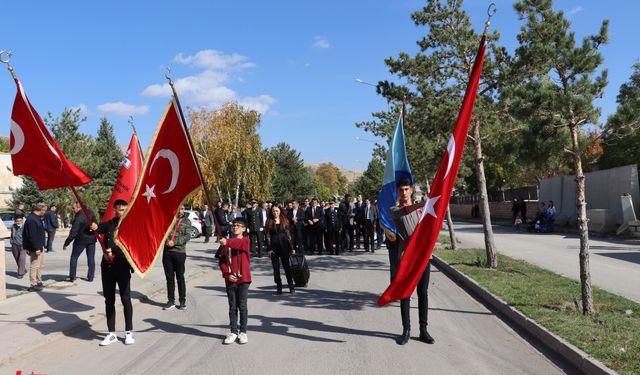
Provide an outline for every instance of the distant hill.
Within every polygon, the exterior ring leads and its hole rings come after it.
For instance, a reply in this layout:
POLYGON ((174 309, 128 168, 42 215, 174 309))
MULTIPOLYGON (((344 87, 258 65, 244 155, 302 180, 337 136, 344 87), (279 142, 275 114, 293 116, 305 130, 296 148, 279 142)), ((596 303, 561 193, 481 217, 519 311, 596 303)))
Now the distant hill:
MULTIPOLYGON (((363 171, 359 170, 347 169, 337 166, 340 172, 346 177, 348 182, 350 183, 352 182, 363 174, 363 171)), ((318 168, 321 163, 304 163, 304 166, 307 167, 311 168, 314 170, 318 168)))

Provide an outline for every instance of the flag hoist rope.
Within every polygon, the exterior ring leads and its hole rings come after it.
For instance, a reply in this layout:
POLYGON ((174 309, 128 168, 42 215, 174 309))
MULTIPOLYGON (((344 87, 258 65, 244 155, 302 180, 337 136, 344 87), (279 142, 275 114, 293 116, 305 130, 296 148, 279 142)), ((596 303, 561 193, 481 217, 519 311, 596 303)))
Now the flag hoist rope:
MULTIPOLYGON (((209 190, 202 173, 201 168, 193 144, 181 106, 174 84, 174 82, 170 75, 171 69, 167 67, 165 72, 165 76, 172 90, 173 96, 176 102, 181 120, 188 142, 193 160, 194 160, 207 203, 208 203, 210 212, 213 208, 209 194, 209 190)), ((212 214, 218 238, 223 238, 222 234, 220 230, 220 226, 216 216, 212 211, 212 214)), ((228 259, 230 272, 233 274, 231 256, 231 250, 229 247, 228 259)), ((238 277, 242 277, 240 268, 237 273, 238 277)))
MULTIPOLYGON (((93 222, 84 203, 75 188, 72 184, 66 171, 63 165, 60 155, 56 155, 60 163, 60 170, 76 199, 87 219, 90 226, 93 222)), ((10 63, 10 59, 12 55, 11 51, 6 51, 2 50, 0 53, 0 62, 6 64, 9 71, 14 79, 14 80, 18 81, 18 79, 13 68, 10 63), (5 59, 2 55, 6 55, 5 59)), ((98 240, 101 246, 104 255, 108 257, 107 250, 102 237, 98 235, 97 231, 91 230, 98 240)), ((114 257, 113 253, 109 257, 109 261, 113 262, 114 257)), ((48 143, 48 140, 44 140, 48 143)))

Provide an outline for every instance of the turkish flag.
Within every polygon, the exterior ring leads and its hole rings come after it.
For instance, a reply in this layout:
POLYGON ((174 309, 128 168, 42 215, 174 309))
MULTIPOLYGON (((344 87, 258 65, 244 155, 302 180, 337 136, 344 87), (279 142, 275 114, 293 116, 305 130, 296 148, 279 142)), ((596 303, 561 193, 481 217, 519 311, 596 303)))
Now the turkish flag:
POLYGON ((123 161, 120 168, 118 177, 112 191, 112 194, 107 206, 106 210, 102 218, 102 223, 110 220, 115 216, 113 204, 116 200, 121 199, 127 202, 130 202, 142 167, 141 150, 140 149, 137 134, 133 134, 123 161))
POLYGON ((19 81, 15 79, 17 87, 17 93, 15 98, 11 117, 10 140, 13 173, 15 176, 24 175, 32 177, 36 182, 40 190, 44 190, 71 186, 81 186, 88 183, 92 180, 84 171, 68 160, 58 146, 46 127, 43 121, 26 96, 19 81))
POLYGON ((135 271, 143 277, 153 265, 176 218, 177 211, 190 194, 194 192, 201 184, 197 167, 186 133, 186 128, 181 121, 177 103, 173 99, 168 106, 159 124, 139 180, 128 208, 120 221, 114 237, 135 271))
POLYGON ((426 202, 422 210, 422 216, 407 245, 398 266, 396 277, 377 301, 379 306, 383 306, 393 301, 409 298, 415 289, 432 255, 435 243, 441 228, 456 178, 464 147, 474 106, 486 48, 485 36, 483 34, 468 85, 454 130, 440 164, 426 202))

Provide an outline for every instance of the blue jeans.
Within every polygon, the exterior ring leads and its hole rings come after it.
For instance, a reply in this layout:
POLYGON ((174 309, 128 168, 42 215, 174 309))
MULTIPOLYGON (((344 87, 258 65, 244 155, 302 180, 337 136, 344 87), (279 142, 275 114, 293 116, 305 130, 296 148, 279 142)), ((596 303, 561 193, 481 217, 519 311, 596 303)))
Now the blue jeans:
POLYGON ((76 271, 78 259, 84 250, 86 249, 87 260, 88 266, 88 272, 87 277, 88 281, 92 281, 94 277, 95 271, 95 243, 87 244, 80 244, 74 241, 71 255, 69 276, 72 280, 76 278, 76 271))

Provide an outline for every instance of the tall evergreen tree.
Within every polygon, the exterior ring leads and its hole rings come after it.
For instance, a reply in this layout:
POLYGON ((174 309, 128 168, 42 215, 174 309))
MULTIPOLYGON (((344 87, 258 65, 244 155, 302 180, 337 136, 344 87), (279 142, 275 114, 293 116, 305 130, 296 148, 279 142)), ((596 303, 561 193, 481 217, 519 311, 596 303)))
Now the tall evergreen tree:
POLYGON ((640 121, 640 63, 633 64, 633 70, 628 82, 621 85, 617 99, 617 108, 615 113, 608 117, 602 136, 603 144, 603 154, 598 161, 598 166, 602 168, 609 168, 632 164, 640 164, 640 121))
POLYGON ((292 199, 296 199, 300 200, 310 196, 313 190, 312 182, 307 170, 305 168, 304 163, 300 156, 300 153, 286 143, 282 142, 268 150, 274 160, 275 168, 271 182, 271 191, 275 200, 279 202, 285 202, 292 199))
POLYGON ((103 117, 101 120, 96 140, 91 155, 91 163, 87 171, 93 178, 93 181, 85 187, 86 194, 83 198, 90 202, 93 207, 100 208, 104 208, 108 202, 124 156, 121 149, 116 140, 113 127, 107 118, 103 117))
POLYGON ((582 301, 583 313, 589 314, 594 312, 589 265, 589 243, 586 208, 584 175, 581 157, 580 130, 582 126, 589 124, 597 124, 600 111, 593 103, 595 99, 601 97, 607 82, 607 70, 598 71, 603 59, 599 49, 608 39, 608 20, 603 21, 598 34, 586 36, 581 45, 576 47, 575 33, 571 31, 571 22, 564 17, 563 11, 553 11, 551 0, 520 0, 514 6, 521 19, 526 20, 518 36, 519 46, 516 51, 517 60, 516 67, 529 73, 529 77, 518 87, 519 101, 514 103, 518 114, 523 120, 534 119, 549 129, 561 128, 568 132, 570 140, 565 146, 567 155, 571 158, 576 179, 577 217, 580 233, 580 247, 579 258, 582 301))

